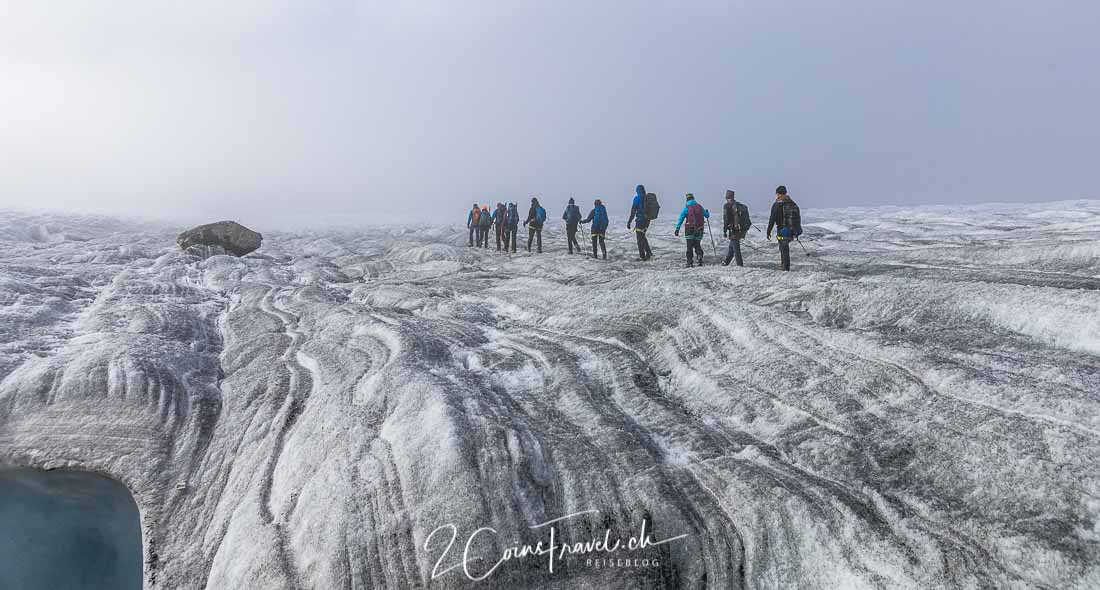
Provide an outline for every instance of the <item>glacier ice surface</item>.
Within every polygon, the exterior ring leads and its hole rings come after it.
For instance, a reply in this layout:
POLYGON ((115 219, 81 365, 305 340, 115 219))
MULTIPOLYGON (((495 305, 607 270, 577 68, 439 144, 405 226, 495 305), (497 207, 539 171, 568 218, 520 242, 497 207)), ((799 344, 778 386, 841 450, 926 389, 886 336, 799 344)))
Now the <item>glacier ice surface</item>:
POLYGON ((776 247, 751 231, 742 268, 717 266, 707 243, 707 267, 684 270, 682 246, 663 219, 649 231, 657 260, 639 264, 623 219, 613 218, 608 263, 566 254, 560 226, 546 229, 544 256, 466 248, 463 227, 266 232, 263 248, 245 258, 181 253, 173 242, 179 228, 99 217, 0 211, 0 463, 9 467, 76 468, 108 475, 131 489, 142 516, 145 588, 1091 588, 1100 582, 1100 202, 1080 201, 1045 204, 806 211, 804 247, 793 246, 794 273, 779 273, 776 247), (455 569, 432 578, 437 561, 454 566, 466 537, 481 526, 496 530, 477 539, 471 571, 484 572, 506 548, 546 539, 538 523, 581 513, 558 524, 561 540, 585 540, 609 530, 626 539, 644 526, 657 538, 685 537, 637 552, 653 562, 647 567, 601 567, 567 555, 550 574, 545 557, 509 560, 479 583, 455 569), (457 550, 444 554, 448 534, 431 532, 450 524, 458 531, 457 550))

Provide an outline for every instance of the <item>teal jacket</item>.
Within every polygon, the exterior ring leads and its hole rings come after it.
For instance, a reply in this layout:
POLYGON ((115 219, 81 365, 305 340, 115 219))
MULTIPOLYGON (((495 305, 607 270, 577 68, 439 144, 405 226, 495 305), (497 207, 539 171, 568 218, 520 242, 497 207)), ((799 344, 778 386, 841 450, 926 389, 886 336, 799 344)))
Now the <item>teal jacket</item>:
MULTIPOLYGON (((680 230, 682 225, 686 219, 689 211, 689 207, 698 203, 693 199, 688 201, 687 201, 679 217, 676 227, 676 231, 680 230)), ((684 234, 687 239, 697 240, 702 239, 705 233, 705 229, 700 231, 684 234)), ((703 216, 705 219, 709 219, 709 210, 703 207, 703 216)))

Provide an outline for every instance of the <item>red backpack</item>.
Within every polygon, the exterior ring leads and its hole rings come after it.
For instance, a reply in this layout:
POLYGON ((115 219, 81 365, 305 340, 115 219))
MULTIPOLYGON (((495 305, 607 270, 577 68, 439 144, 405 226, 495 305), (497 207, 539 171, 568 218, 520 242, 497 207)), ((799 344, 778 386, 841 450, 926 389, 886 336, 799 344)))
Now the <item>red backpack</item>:
POLYGON ((695 232, 702 231, 705 225, 704 210, 702 206, 697 203, 693 203, 687 206, 688 211, 685 222, 686 231, 691 232, 695 232))

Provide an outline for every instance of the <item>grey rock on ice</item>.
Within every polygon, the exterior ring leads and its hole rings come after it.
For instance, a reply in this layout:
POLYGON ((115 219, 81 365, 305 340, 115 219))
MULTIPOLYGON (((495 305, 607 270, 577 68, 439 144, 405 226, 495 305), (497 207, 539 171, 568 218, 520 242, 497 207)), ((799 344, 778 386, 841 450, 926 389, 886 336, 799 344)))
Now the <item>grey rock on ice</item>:
POLYGON ((221 221, 198 226, 180 234, 176 240, 181 249, 186 251, 192 248, 196 248, 195 253, 208 255, 215 252, 210 250, 196 247, 203 246, 211 248, 222 248, 225 252, 238 256, 243 256, 258 249, 262 242, 262 235, 234 221, 221 221))

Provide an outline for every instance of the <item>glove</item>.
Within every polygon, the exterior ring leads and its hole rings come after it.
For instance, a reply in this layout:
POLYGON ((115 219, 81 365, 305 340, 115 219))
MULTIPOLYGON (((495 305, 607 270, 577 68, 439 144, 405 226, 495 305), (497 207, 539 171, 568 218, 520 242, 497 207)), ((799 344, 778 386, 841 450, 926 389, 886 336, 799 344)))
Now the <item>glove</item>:
POLYGON ((628 222, 627 224, 627 228, 628 230, 631 229, 631 222, 628 222))
POLYGON ((679 237, 680 233, 680 231, 681 230, 677 229, 674 231, 674 235, 678 237, 679 237))
POLYGON ((766 239, 769 241, 771 241, 771 236, 770 232, 766 234, 766 239))
POLYGON ((728 237, 729 233, 729 231, 728 229, 724 229, 723 232, 723 237, 728 237))

